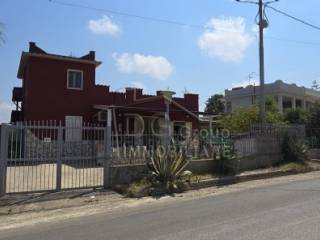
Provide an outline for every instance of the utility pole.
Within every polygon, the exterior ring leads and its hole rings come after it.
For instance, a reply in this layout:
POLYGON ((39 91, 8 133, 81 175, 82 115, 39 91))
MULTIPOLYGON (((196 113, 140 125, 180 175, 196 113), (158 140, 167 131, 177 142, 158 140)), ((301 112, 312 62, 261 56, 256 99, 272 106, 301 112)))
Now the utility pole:
POLYGON ((264 28, 267 27, 266 21, 264 20, 263 11, 263 1, 259 0, 259 61, 260 71, 259 69, 260 77, 260 84, 259 103, 259 107, 260 111, 259 112, 261 125, 266 123, 265 102, 265 93, 264 89, 265 81, 264 58, 264 28))
POLYGON ((258 21, 256 18, 256 22, 259 27, 259 73, 260 77, 259 106, 259 116, 261 125, 266 123, 265 98, 265 77, 264 58, 264 29, 268 27, 269 23, 267 18, 265 14, 265 7, 270 4, 276 2, 280 1, 279 0, 275 0, 271 1, 263 2, 263 0, 259 0, 258 2, 254 1, 239 0, 235 0, 238 2, 254 4, 257 4, 259 8, 258 13, 258 21))

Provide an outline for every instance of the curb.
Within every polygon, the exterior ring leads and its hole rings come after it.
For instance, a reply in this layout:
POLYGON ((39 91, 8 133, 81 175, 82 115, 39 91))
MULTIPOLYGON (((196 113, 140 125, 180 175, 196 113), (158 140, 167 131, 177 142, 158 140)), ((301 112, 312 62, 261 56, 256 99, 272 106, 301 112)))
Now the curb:
POLYGON ((225 177, 218 179, 210 179, 201 181, 197 183, 191 183, 189 186, 190 190, 195 190, 203 188, 218 186, 222 186, 229 185, 237 183, 250 181, 257 180, 279 177, 298 174, 301 172, 291 171, 284 171, 278 170, 278 171, 263 173, 259 173, 240 176, 235 176, 225 177))

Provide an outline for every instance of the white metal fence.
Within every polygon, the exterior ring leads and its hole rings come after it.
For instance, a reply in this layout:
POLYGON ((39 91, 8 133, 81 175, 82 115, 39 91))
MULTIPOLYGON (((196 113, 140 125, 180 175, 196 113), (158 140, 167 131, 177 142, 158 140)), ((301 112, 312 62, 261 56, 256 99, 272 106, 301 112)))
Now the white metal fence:
POLYGON ((104 185, 104 176, 107 157, 106 128, 101 126, 90 124, 85 124, 79 127, 65 127, 61 123, 53 122, 29 122, 12 125, 1 125, 1 131, 0 174, 1 178, 0 187, 0 193, 27 192, 34 192, 67 189, 95 187, 99 187, 104 185))
POLYGON ((235 134, 226 136, 209 134, 181 134, 170 136, 151 134, 138 135, 130 134, 112 134, 110 124, 108 127, 94 124, 78 124, 65 126, 60 123, 52 121, 29 122, 12 125, 5 124, 1 125, 0 152, 0 195, 7 193, 51 191, 58 191, 66 189, 109 187, 111 182, 111 168, 126 165, 140 165, 148 163, 151 157, 159 147, 164 146, 170 141, 170 146, 185 152, 192 159, 213 159, 219 155, 220 147, 225 145, 232 144, 238 156, 243 157, 260 155, 281 154, 281 142, 284 132, 304 136, 304 126, 262 126, 253 126, 250 132, 242 134, 235 134))

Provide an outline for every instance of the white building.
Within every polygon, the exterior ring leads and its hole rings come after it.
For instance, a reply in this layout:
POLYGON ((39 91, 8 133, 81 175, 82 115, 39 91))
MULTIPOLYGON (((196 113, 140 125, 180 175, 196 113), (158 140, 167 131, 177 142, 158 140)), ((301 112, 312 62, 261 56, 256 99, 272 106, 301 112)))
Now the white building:
MULTIPOLYGON (((313 102, 320 101, 320 91, 298 86, 294 84, 288 84, 278 79, 275 83, 265 84, 265 95, 274 97, 278 104, 278 108, 280 112, 293 108, 293 109, 298 108, 308 109, 313 102)), ((233 88, 232 90, 225 90, 226 110, 228 112, 233 112, 241 108, 246 108, 258 104, 258 100, 260 88, 261 87, 257 86, 250 85, 246 87, 233 88)))

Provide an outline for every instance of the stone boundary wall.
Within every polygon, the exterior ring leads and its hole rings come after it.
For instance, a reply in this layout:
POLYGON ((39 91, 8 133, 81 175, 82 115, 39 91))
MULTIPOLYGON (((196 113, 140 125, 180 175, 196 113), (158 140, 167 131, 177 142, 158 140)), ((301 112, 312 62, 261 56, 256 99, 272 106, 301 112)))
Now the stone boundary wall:
POLYGON ((310 159, 320 160, 320 148, 316 148, 314 149, 309 149, 309 151, 308 151, 310 159))

